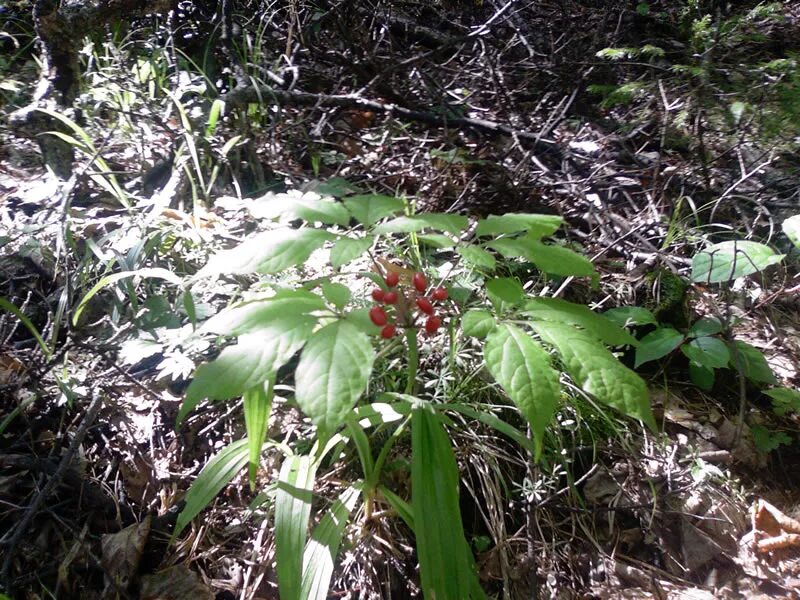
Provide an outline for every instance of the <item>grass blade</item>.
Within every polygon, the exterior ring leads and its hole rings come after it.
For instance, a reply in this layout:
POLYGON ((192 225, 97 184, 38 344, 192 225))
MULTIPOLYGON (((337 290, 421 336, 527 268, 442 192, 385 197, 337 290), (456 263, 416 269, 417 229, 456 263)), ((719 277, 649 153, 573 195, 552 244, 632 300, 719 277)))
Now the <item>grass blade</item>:
POLYGON ((256 477, 260 460, 261 450, 266 437, 274 392, 274 381, 275 377, 274 372, 265 382, 246 391, 243 397, 245 421, 249 443, 249 478, 251 490, 255 489, 256 477))

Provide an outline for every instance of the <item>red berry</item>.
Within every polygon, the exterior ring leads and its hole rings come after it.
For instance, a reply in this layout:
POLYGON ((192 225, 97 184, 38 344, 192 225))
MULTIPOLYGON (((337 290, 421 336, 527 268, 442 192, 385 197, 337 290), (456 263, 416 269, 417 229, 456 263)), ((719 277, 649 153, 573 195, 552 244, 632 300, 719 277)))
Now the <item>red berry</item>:
POLYGON ((421 298, 417 298, 416 303, 418 307, 422 312, 432 316, 434 310, 432 303, 428 299, 424 297, 419 297, 421 298))
POLYGON ((399 282, 399 275, 394 272, 389 272, 384 279, 387 286, 391 288, 396 286, 399 282))
POLYGON ((441 324, 441 319, 436 316, 430 316, 427 320, 425 324, 425 329, 427 333, 432 334, 436 332, 441 324))
POLYGON ((372 290, 371 295, 374 300, 378 302, 382 302, 385 296, 385 292, 381 288, 377 288, 372 290))
POLYGON ((396 303, 398 299, 398 294, 394 291, 390 291, 385 293, 384 297, 383 302, 388 305, 392 305, 396 303))
POLYGON ((385 339, 390 339, 395 335, 396 331, 396 326, 389 324, 381 329, 381 337, 385 339))
POLYGON ((433 298, 438 301, 442 301, 448 299, 448 292, 446 288, 442 287, 437 287, 432 293, 433 298))
POLYGON ((372 308, 369 312, 369 316, 372 322, 377 326, 382 326, 386 325, 387 321, 387 316, 383 308, 377 306, 372 308))
POLYGON ((427 280, 425 276, 421 273, 415 273, 413 277, 412 282, 414 287, 418 292, 422 293, 426 290, 427 286, 427 280))

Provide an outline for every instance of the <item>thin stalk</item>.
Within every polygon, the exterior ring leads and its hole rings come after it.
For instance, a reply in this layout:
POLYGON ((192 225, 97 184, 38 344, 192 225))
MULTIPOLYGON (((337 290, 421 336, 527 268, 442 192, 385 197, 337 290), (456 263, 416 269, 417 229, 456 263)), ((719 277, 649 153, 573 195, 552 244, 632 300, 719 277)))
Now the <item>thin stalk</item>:
POLYGON ((408 378, 406 383, 405 394, 414 395, 414 391, 419 361, 417 334, 417 328, 409 327, 405 330, 405 335, 408 347, 408 378))

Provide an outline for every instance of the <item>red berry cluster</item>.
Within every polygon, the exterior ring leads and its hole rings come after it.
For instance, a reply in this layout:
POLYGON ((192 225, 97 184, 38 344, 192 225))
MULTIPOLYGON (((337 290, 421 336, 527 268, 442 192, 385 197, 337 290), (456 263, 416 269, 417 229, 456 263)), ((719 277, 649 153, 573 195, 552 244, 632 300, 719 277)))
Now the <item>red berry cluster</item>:
MULTIPOLYGON (((424 274, 418 272, 413 275, 411 282, 414 290, 408 299, 408 303, 403 302, 397 307, 400 297, 396 289, 400 281, 399 274, 390 271, 383 279, 389 291, 379 288, 374 288, 371 293, 373 300, 386 306, 394 306, 399 316, 406 317, 406 322, 410 321, 405 314, 405 308, 412 298, 420 312, 426 316, 424 328, 429 335, 435 333, 441 325, 441 318, 435 314, 434 303, 445 301, 448 297, 448 291, 443 287, 438 287, 430 291, 430 296, 424 295, 428 288, 428 283, 424 274)), ((377 326, 382 327, 381 336, 386 339, 392 338, 397 332, 396 320, 391 322, 384 306, 376 305, 369 312, 370 319, 377 326)), ((413 326, 412 322, 407 326, 413 326)))

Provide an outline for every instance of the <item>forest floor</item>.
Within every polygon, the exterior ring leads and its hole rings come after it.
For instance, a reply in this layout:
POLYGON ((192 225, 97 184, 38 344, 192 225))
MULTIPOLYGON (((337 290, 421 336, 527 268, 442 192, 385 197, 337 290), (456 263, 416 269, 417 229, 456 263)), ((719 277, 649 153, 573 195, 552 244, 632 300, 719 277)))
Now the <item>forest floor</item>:
MULTIPOLYGON (((488 1, 458 12, 410 7, 384 13, 366 2, 327 20, 306 7, 295 16, 306 46, 297 89, 316 94, 359 93, 376 104, 339 107, 287 97, 281 107, 245 123, 231 117, 206 134, 210 102, 198 90, 207 75, 184 64, 164 77, 179 102, 151 91, 134 65, 143 45, 163 41, 143 23, 125 46, 110 38, 85 52, 84 128, 134 204, 125 209, 99 180, 91 152, 76 152, 75 178, 59 182, 41 166, 37 145, 12 131, 7 116, 25 104, 38 75, 32 55, 15 57, 0 114, 0 336, 0 581, 12 598, 277 598, 274 539, 266 494, 281 465, 264 458, 255 490, 241 472, 175 542, 169 540, 186 491, 208 460, 245 430, 239 403, 205 403, 176 430, 175 421, 189 380, 209 348, 180 346, 186 316, 177 297, 154 288, 119 285, 98 295, 77 323, 72 319, 92 285, 114 272, 156 267, 192 274, 214 254, 255 229, 247 200, 293 189, 343 195, 349 187, 412 198, 420 210, 482 215, 521 211, 559 215, 567 222, 563 241, 591 259, 599 275, 596 282, 563 280, 566 298, 602 311, 623 306, 648 307, 664 324, 684 332, 708 315, 724 315, 733 325, 726 335, 760 350, 773 376, 755 382, 723 367, 706 391, 692 383, 688 360, 679 351, 635 369, 648 382, 658 434, 623 419, 563 413, 556 428, 564 460, 535 467, 531 480, 529 458, 476 421, 458 422, 450 435, 462 473, 462 514, 484 589, 494 598, 798 598, 800 591, 800 403, 789 393, 800 386, 800 280, 797 251, 781 237, 781 222, 800 211, 797 135, 764 134, 753 99, 743 100, 750 121, 732 120, 729 96, 746 93, 686 79, 641 55, 614 63, 596 55, 605 48, 667 44, 685 17, 611 4, 599 9, 576 3, 509 10, 488 1), (731 234, 774 246, 788 257, 781 263, 724 285, 689 284, 692 259, 705 244, 731 234), (411 101, 419 114, 458 108, 449 128, 380 108, 411 101), (235 134, 243 137, 234 150, 220 150, 235 134), (192 203, 203 176, 209 191, 192 203), (623 103, 606 102, 615 94, 633 94, 623 103), (783 403, 766 389, 787 389, 783 403)), ((421 598, 412 532, 398 519, 377 519, 348 528, 328 596, 332 598, 421 598)), ((742 27, 775 43, 758 42, 763 61, 791 56, 791 35, 799 35, 795 5, 783 3, 779 18, 754 17, 742 27)), ((268 437, 300 444, 310 427, 295 406, 278 404, 268 437)), ((334 499, 353 466, 343 462, 318 475, 316 494, 334 499)), ((236 295, 232 282, 218 282, 195 308, 202 316, 215 313, 236 295)), ((716 45, 720 73, 752 50, 744 36, 716 45)), ((401 467, 393 484, 409 487, 401 467)), ((278 34, 263 44, 286 45, 278 34)), ((186 56, 202 54, 187 41, 186 56)), ((164 45, 167 63, 177 53, 164 45)))

